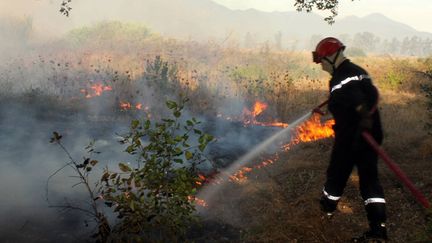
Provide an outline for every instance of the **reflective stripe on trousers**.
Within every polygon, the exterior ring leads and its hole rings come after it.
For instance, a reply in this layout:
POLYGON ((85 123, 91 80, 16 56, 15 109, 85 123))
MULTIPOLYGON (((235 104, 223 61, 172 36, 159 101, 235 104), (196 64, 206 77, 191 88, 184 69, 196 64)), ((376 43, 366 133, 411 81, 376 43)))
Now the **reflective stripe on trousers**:
POLYGON ((365 205, 367 205, 371 203, 386 203, 385 199, 383 198, 368 198, 368 199, 364 201, 365 205))
POLYGON ((335 196, 330 195, 329 193, 324 190, 326 189, 323 189, 323 193, 325 196, 327 198, 334 201, 338 201, 341 197, 335 196))

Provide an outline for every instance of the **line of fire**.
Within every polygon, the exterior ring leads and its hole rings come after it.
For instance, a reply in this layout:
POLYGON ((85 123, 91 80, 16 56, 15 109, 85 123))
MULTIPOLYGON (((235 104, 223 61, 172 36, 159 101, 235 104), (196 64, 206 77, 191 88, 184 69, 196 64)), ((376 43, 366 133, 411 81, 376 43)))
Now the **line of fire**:
MULTIPOLYGON (((321 121, 321 117, 317 114, 313 114, 306 122, 295 128, 294 135, 289 142, 280 146, 280 151, 289 151, 295 144, 311 142, 326 138, 333 137, 334 133, 332 127, 334 124, 334 120, 330 119, 324 122, 321 121)), ((286 128, 290 124, 276 121, 265 122, 256 120, 268 107, 267 103, 260 101, 256 101, 250 109, 246 107, 243 109, 242 114, 237 117, 227 117, 222 114, 218 114, 218 118, 240 121, 245 127, 252 126, 260 126, 286 128)), ((244 183, 248 178, 248 174, 255 170, 257 170, 270 165, 279 160, 279 155, 278 152, 272 155, 260 162, 252 166, 245 166, 241 168, 233 174, 228 176, 229 183, 244 183)), ((104 85, 102 81, 89 85, 88 89, 81 89, 80 92, 85 95, 85 98, 89 99, 101 96, 103 93, 112 91, 114 89, 109 85, 104 85)), ((197 187, 201 187, 205 184, 218 184, 223 182, 220 175, 217 173, 224 173, 218 171, 207 175, 199 174, 196 183, 197 187)), ((129 101, 120 101, 118 105, 120 110, 139 110, 148 111, 150 107, 144 106, 141 102, 133 103, 129 101)), ((195 201, 196 205, 204 207, 208 206, 205 200, 190 195, 190 200, 195 201)))
MULTIPOLYGON (((334 124, 334 120, 332 119, 322 122, 319 114, 313 114, 309 119, 299 126, 295 128, 294 135, 289 142, 280 146, 280 151, 288 151, 296 144, 316 141, 334 136, 334 132, 332 128, 334 124)), ((256 101, 250 110, 248 108, 244 108, 242 116, 244 126, 258 126, 279 127, 286 128, 289 124, 281 122, 265 122, 257 121, 257 116, 258 116, 267 109, 268 105, 265 103, 260 101, 256 101)), ((248 174, 255 170, 271 165, 279 160, 279 153, 277 152, 260 162, 252 166, 244 166, 232 175, 228 175, 229 182, 234 183, 244 183, 248 178, 248 174)), ((214 184, 219 184, 223 182, 222 175, 215 173, 207 176, 199 175, 199 179, 196 183, 198 187, 199 187, 207 183, 214 184)), ((191 197, 191 200, 195 200, 196 204, 203 207, 207 207, 208 205, 205 200, 198 198, 191 197)), ((233 120, 230 116, 228 119, 233 120)))

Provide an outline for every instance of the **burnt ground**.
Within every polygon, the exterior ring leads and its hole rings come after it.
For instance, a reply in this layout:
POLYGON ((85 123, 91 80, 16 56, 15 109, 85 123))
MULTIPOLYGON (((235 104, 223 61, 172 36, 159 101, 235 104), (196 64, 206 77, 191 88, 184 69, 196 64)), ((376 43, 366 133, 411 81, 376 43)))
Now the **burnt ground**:
MULTIPOLYGON (((320 211, 318 202, 325 178, 325 172, 329 161, 332 144, 332 138, 312 142, 299 144, 284 152, 279 152, 279 158, 275 163, 261 169, 255 170, 248 174, 248 180, 240 183, 228 183, 209 204, 205 211, 206 219, 218 222, 210 232, 206 241, 205 231, 200 238, 195 238, 199 242, 350 242, 351 238, 364 232, 368 227, 364 206, 358 188, 358 178, 355 171, 353 171, 334 217, 330 219, 325 218, 320 211)), ((431 119, 425 111, 424 100, 418 97, 410 98, 401 93, 383 93, 383 101, 380 107, 385 137, 383 147, 406 175, 428 200, 432 202, 432 168, 430 164, 432 160, 432 136, 424 126, 431 119)), ((432 211, 423 207, 415 198, 410 191, 386 165, 383 161, 379 159, 379 176, 386 195, 387 207, 387 225, 390 242, 432 242, 432 211)))
MULTIPOLYGON (((336 214, 332 219, 323 218, 318 204, 332 143, 331 138, 314 142, 298 144, 285 152, 279 152, 279 159, 269 166, 250 172, 246 181, 235 183, 228 183, 209 204, 202 215, 203 221, 199 224, 191 227, 187 238, 192 242, 345 242, 367 229, 367 223, 362 201, 359 195, 357 179, 354 171, 350 179, 336 214)), ((10 169, 27 171, 38 176, 28 178, 34 188, 38 185, 44 186, 48 175, 57 167, 42 168, 36 171, 30 164, 41 163, 40 167, 53 165, 45 161, 51 157, 37 159, 39 155, 48 155, 54 152, 47 142, 54 129, 60 131, 65 130, 64 135, 70 137, 77 137, 81 132, 93 137, 97 136, 109 139, 113 131, 108 122, 90 119, 79 121, 76 131, 70 128, 70 123, 66 121, 76 114, 67 114, 62 110, 42 109, 35 113, 35 107, 19 108, 3 103, 1 118, 4 131, 2 136, 3 158, 11 163, 3 163, 5 175, 10 174, 10 169), (65 115, 55 124, 52 119, 59 119, 59 115, 65 115), (29 120, 28 113, 33 113, 29 120)), ((391 242, 431 242, 432 230, 432 223, 428 217, 428 213, 414 198, 409 191, 381 161, 379 166, 381 182, 386 193, 388 216, 388 229, 391 242)), ((431 201, 432 189, 432 168, 430 164, 432 156, 432 138, 421 129, 416 133, 390 127, 395 125, 387 121, 388 132, 384 147, 401 168, 427 198, 431 201)), ((38 200, 37 209, 47 219, 46 226, 37 221, 28 218, 40 220, 41 216, 29 207, 22 211, 19 204, 15 204, 17 211, 21 210, 23 216, 15 219, 16 225, 10 224, 7 229, 17 239, 23 239, 22 235, 28 235, 27 240, 38 235, 39 242, 75 242, 70 230, 82 229, 82 219, 75 216, 70 216, 59 219, 43 200, 43 192, 36 192, 30 197, 38 200), (60 229, 53 222, 64 222, 64 228, 60 229), (41 234, 49 234, 53 236, 41 239, 41 234), (73 227, 69 221, 74 218, 73 227)), ((251 133, 265 137, 273 131, 266 128, 252 128, 251 133)), ((25 189, 15 190, 15 197, 6 201, 16 203, 21 192, 29 194, 25 189)), ((233 156, 237 157, 248 150, 244 147, 233 156)), ((15 184, 16 188, 24 188, 28 183, 22 182, 22 186, 15 184)), ((10 186, 12 182, 3 177, 6 186, 10 186)), ((65 159, 64 154, 60 154, 59 165, 65 159)), ((119 121, 112 121, 114 125, 117 129, 119 121)), ((4 188, 3 193, 11 193, 4 188)), ((224 130, 226 134, 233 130, 224 130)))
MULTIPOLYGON (((332 143, 331 138, 306 144, 300 144, 288 151, 280 154, 280 158, 276 163, 262 169, 251 171, 248 181, 241 183, 231 183, 220 192, 217 199, 208 206, 207 211, 211 218, 220 224, 208 224, 208 229, 213 227, 213 231, 201 232, 208 235, 194 238, 197 242, 349 242, 352 237, 360 234, 367 229, 367 221, 358 187, 358 178, 354 170, 340 202, 336 215, 330 219, 323 217, 319 209, 318 200, 320 196, 332 143)), ((432 236, 430 214, 415 199, 410 192, 387 167, 382 160, 379 165, 381 182, 386 194, 388 220, 387 225, 390 242, 432 242, 432 236)), ((417 141, 404 151, 397 148, 386 148, 391 156, 424 195, 430 200, 432 193, 432 184, 430 160, 431 156, 431 150, 419 153, 418 148, 428 147, 431 139, 425 136, 423 140, 417 141)))

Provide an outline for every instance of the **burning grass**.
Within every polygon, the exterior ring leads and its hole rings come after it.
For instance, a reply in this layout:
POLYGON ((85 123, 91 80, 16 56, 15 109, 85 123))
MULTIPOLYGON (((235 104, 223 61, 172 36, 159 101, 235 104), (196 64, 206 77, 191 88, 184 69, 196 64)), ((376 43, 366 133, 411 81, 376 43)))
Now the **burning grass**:
MULTIPOLYGON (((2 64, 0 78, 3 109, 7 109, 7 102, 20 103, 33 107, 40 106, 44 112, 52 112, 45 119, 73 118, 79 112, 85 116, 112 117, 120 116, 126 119, 137 116, 158 118, 161 112, 160 105, 169 97, 175 97, 179 93, 185 94, 192 100, 187 113, 217 120, 222 118, 228 124, 240 124, 246 129, 271 126, 280 129, 288 127, 288 122, 327 98, 327 77, 317 67, 310 63, 309 53, 275 52, 265 52, 225 48, 215 44, 173 41, 156 38, 147 40, 139 45, 141 49, 130 46, 116 51, 82 46, 59 48, 49 51, 37 50, 24 57, 2 64)), ((286 242, 341 242, 364 229, 365 224, 355 185, 350 183, 340 210, 342 215, 331 222, 322 221, 316 203, 322 184, 331 146, 332 126, 332 120, 322 121, 315 116, 297 130, 296 136, 276 153, 257 159, 253 165, 242 168, 230 177, 230 187, 220 193, 220 201, 211 210, 216 218, 240 228, 245 241, 286 242)), ((386 138, 384 146, 401 166, 427 195, 431 195, 431 188, 429 159, 432 154, 431 141, 423 127, 427 120, 426 101, 420 92, 419 86, 428 80, 410 71, 414 69, 422 69, 425 64, 419 60, 393 59, 377 57, 355 60, 367 68, 381 91, 381 101, 380 106, 386 138)), ((426 226, 423 213, 389 172, 381 167, 384 187, 388 193, 390 231, 393 239, 399 239, 403 242, 418 242, 426 226)), ((201 176, 197 184, 218 183, 216 175, 201 176)), ((198 198, 189 198, 204 207, 207 203, 198 198)))

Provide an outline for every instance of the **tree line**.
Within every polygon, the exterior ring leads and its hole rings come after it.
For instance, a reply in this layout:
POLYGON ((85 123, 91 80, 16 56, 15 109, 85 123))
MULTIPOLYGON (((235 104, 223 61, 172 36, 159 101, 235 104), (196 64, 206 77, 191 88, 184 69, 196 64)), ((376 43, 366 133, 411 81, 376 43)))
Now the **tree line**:
MULTIPOLYGON (((359 56, 369 54, 386 54, 406 56, 411 56, 424 57, 432 55, 432 38, 428 37, 424 38, 417 36, 408 36, 400 38, 383 39, 372 33, 368 32, 364 32, 360 33, 357 33, 353 35, 343 34, 339 36, 339 37, 347 47, 348 54, 359 56)), ((314 48, 316 44, 323 36, 316 35, 311 37, 310 44, 310 48, 314 48)))

